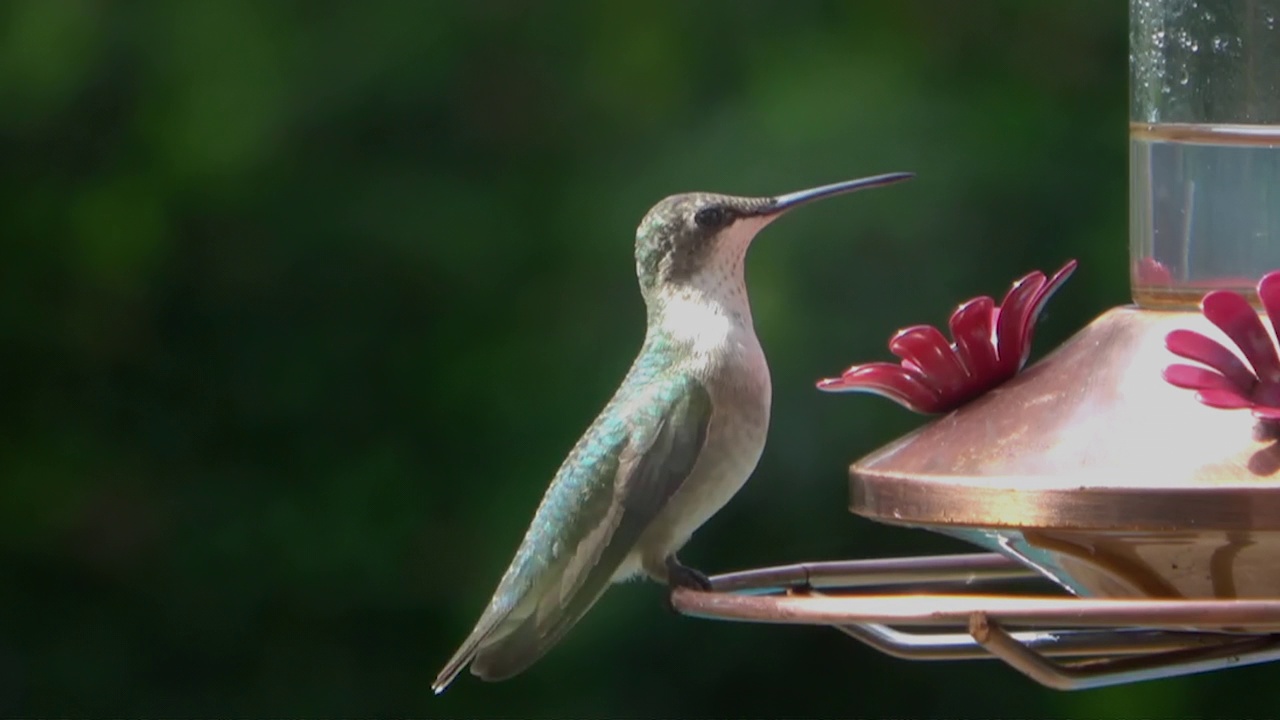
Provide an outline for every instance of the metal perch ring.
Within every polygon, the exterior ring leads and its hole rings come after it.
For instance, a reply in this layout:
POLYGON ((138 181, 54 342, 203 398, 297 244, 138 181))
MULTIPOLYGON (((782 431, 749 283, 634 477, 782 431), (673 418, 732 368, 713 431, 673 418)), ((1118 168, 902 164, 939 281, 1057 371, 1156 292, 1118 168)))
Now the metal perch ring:
POLYGON ((1042 579, 1039 573, 1001 555, 985 553, 957 555, 798 564, 725 574, 711 578, 713 590, 675 589, 671 604, 683 614, 703 618, 752 622, 831 626, 886 654, 905 659, 938 660, 997 658, 1041 684, 1058 689, 1088 689, 1280 660, 1280 599, 1216 600, 1154 599, 1087 599, 1056 592, 983 593, 978 590, 993 583, 1042 579), (906 632, 894 626, 909 626, 918 629, 906 632), (1050 659, 1057 657, 1073 658, 1069 663, 1050 659))

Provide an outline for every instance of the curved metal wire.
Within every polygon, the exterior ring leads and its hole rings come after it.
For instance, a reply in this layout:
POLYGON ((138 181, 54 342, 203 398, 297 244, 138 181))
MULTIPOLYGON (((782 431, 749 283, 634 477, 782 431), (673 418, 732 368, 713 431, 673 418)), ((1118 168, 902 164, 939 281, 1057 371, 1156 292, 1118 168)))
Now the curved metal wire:
POLYGON ((1018 593, 980 592, 994 583, 1043 578, 1035 571, 996 553, 973 554, 797 564, 724 574, 711 578, 713 590, 705 592, 682 588, 672 592, 672 606, 686 615, 711 619, 772 623, 828 625, 884 653, 901 658, 927 660, 998 658, 1039 683, 1058 689, 1085 689, 1280 660, 1280 599, 1217 600, 1080 598, 1063 594, 1061 590, 1018 593), (1078 658, 1070 662, 1057 662, 1054 657, 1078 658))

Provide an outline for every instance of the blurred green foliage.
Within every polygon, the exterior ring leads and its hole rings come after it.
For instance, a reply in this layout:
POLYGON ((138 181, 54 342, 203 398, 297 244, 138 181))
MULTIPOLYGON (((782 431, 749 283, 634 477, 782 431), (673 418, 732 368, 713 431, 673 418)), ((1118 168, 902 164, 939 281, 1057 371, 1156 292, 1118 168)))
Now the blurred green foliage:
POLYGON ((1038 335, 1040 355, 1105 308, 1126 301, 1126 23, 1124 3, 1093 1, 657 2, 158 0, 9 0, 0 6, 0 207, 4 220, 0 307, 6 387, 0 423, 0 713, 5 715, 846 716, 1116 716, 1267 714, 1274 704, 1255 691, 1267 667, 1074 695, 1046 691, 997 663, 911 663, 883 657, 829 630, 710 623, 671 616, 651 583, 617 588, 533 671, 498 686, 463 677, 442 699, 431 698, 428 682, 476 619, 561 457, 609 395, 639 346, 644 318, 630 254, 635 222, 661 196, 694 189, 764 195, 860 175, 912 169, 916 182, 810 207, 764 232, 747 263, 758 330, 774 371, 774 427, 754 481, 695 538, 683 557, 710 572, 782 562, 968 550, 937 535, 877 525, 847 513, 846 464, 921 422, 884 400, 818 394, 811 383, 855 361, 886 357, 885 338, 903 324, 940 321, 961 298, 1002 293, 1015 276, 1078 256, 1082 268, 1054 301, 1038 335))

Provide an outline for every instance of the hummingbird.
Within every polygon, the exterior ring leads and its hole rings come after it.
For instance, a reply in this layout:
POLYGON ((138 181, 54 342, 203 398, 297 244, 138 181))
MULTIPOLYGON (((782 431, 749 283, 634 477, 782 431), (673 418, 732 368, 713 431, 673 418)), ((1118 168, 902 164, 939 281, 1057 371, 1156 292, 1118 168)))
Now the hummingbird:
POLYGON ((432 684, 435 693, 441 693, 469 663, 473 674, 488 682, 507 679, 527 669, 563 637, 612 584, 642 574, 667 586, 712 589, 707 577, 676 557, 691 535, 738 492, 754 470, 765 444, 771 405, 771 382, 765 356, 755 333, 744 277, 744 257, 756 233, 787 211, 819 199, 910 179, 911 173, 892 173, 842 182, 772 197, 741 197, 701 192, 668 196, 649 210, 636 231, 635 249, 636 272, 646 308, 647 328, 642 347, 616 392, 564 460, 548 488, 515 555, 476 626, 432 684))

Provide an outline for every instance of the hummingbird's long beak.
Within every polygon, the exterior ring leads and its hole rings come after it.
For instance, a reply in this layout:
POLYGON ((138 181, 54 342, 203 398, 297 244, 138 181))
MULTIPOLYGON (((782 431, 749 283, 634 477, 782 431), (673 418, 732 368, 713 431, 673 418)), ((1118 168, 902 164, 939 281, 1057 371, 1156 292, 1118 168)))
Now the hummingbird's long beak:
POLYGON ((788 210, 821 199, 864 189, 888 185, 911 179, 915 174, 906 172, 900 172, 855 179, 794 192, 774 197, 771 203, 766 203, 759 208, 757 215, 775 217, 788 210))

